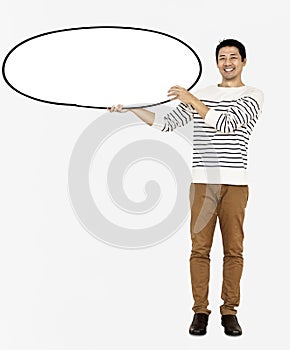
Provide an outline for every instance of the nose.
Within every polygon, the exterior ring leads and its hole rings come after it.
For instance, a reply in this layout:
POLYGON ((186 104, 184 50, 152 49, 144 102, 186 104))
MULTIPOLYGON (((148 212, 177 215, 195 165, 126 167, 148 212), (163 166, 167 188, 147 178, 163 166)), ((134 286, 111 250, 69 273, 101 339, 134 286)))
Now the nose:
POLYGON ((231 65, 231 61, 230 58, 226 58, 224 62, 225 66, 231 65))

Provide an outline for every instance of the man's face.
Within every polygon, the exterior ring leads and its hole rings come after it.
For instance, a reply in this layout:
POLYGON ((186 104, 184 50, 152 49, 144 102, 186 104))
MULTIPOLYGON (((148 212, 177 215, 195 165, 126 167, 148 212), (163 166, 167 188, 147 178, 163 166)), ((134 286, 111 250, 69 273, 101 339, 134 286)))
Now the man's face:
POLYGON ((241 78, 241 74, 243 69, 246 63, 246 59, 245 58, 243 62, 239 52, 238 48, 231 46, 228 46, 224 47, 219 50, 218 57, 217 66, 224 80, 232 80, 237 78, 241 78))

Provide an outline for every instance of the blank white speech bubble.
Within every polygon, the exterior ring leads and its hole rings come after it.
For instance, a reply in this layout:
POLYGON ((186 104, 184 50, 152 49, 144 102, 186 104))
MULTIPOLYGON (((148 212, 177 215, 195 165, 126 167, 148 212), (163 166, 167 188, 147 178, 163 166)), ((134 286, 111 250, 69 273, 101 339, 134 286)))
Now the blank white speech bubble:
POLYGON ((197 83, 201 75, 201 62, 195 51, 188 45, 181 40, 165 33, 147 29, 127 27, 105 26, 64 29, 40 34, 25 40, 14 47, 5 57, 2 68, 2 74, 7 84, 18 93, 35 100, 52 104, 104 109, 117 103, 121 103, 127 107, 143 101, 151 101, 138 107, 152 106, 168 102, 167 91, 172 85, 180 85, 189 90, 197 83))

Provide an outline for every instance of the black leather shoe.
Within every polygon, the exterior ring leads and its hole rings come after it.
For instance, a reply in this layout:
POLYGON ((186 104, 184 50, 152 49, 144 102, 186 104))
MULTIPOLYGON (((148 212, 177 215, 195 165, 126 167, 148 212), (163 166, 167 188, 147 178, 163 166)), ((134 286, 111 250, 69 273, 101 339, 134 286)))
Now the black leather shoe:
POLYGON ((206 333, 206 329, 208 322, 208 315, 204 313, 195 313, 191 324, 189 329, 189 333, 192 335, 205 335, 206 333))
POLYGON ((224 331, 226 335, 233 336, 238 336, 242 334, 242 330, 235 315, 222 315, 221 319, 221 323, 224 328, 224 331))

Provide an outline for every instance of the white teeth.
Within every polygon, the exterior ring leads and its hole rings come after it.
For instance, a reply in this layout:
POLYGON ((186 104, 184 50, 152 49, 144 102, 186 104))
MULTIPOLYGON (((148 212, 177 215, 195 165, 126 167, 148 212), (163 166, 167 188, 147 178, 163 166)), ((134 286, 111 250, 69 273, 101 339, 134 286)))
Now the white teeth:
POLYGON ((232 68, 225 68, 225 71, 228 72, 232 71, 234 69, 232 68))

